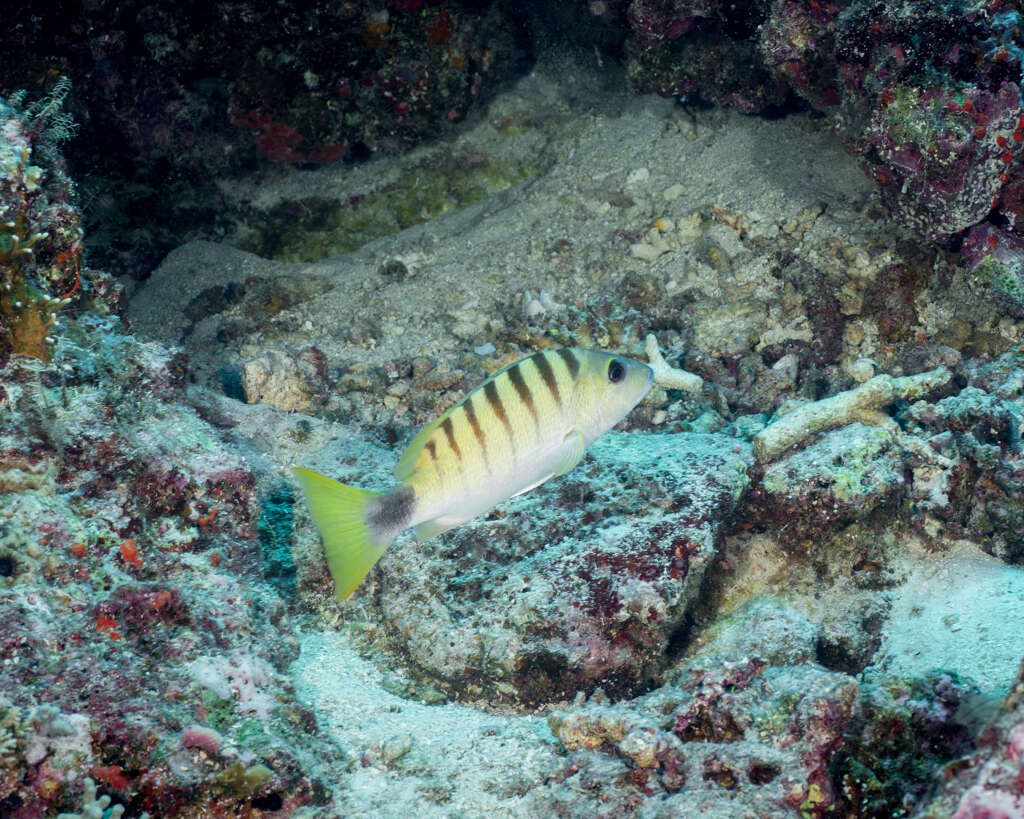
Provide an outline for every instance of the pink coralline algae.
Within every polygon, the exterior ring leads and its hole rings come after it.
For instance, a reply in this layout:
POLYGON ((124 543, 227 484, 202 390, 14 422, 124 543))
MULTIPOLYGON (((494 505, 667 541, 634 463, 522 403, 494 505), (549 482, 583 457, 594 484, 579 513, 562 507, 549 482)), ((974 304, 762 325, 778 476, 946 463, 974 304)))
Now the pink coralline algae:
POLYGON ((76 736, 74 748, 40 758, 0 755, 0 814, 22 819, 56 813, 73 805, 88 774, 138 814, 145 810, 160 816, 241 811, 255 803, 303 805, 327 800, 283 736, 292 730, 309 731, 310 722, 296 703, 281 711, 289 689, 280 669, 298 653, 282 600, 262 581, 263 565, 256 539, 260 504, 251 467, 217 441, 214 432, 185 407, 172 355, 118 333, 116 319, 92 316, 68 320, 50 365, 17 356, 0 369, 0 483, 4 488, 4 522, 0 530, 0 699, 21 722, 42 706, 53 710, 61 727, 48 742, 60 751, 76 736), (242 759, 262 767, 251 777, 238 779, 232 772, 242 759), (258 724, 267 740, 254 749, 244 734, 258 724))
MULTIPOLYGON (((843 806, 829 770, 853 716, 858 684, 846 675, 827 672, 810 662, 772 667, 760 656, 737 658, 732 651, 718 655, 713 644, 669 673, 669 681, 655 692, 612 706, 599 690, 585 704, 580 696, 573 707, 552 712, 548 723, 568 755, 566 767, 544 801, 557 806, 567 793, 578 793, 577 811, 589 808, 593 815, 628 815, 641 800, 654 816, 682 815, 697 805, 704 815, 824 815, 843 806)), ((747 621, 738 628, 756 631, 756 625, 747 621)))
POLYGON ((895 218, 926 238, 941 241, 983 220, 997 206, 999 193, 1019 161, 1024 116, 1018 86, 1006 81, 994 91, 974 88, 963 90, 895 84, 878 94, 863 136, 870 148, 867 157, 875 163, 872 172, 895 218))
POLYGON ((1021 675, 1003 703, 999 713, 979 737, 976 750, 948 768, 947 784, 925 807, 920 815, 948 815, 958 819, 1016 819, 1024 814, 1024 665, 1021 666, 1021 675))

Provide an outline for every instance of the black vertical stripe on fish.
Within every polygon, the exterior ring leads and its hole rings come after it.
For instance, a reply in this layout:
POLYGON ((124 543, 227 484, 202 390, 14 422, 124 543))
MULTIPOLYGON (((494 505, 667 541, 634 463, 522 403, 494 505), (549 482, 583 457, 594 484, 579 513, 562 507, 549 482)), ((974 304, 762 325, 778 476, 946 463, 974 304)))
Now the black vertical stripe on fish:
POLYGON ((433 465, 436 471, 439 471, 437 460, 436 445, 435 441, 431 440, 428 440, 425 445, 425 449, 427 450, 431 457, 433 465))
POLYGON ((520 367, 521 362, 517 362, 507 370, 507 374, 517 393, 520 399, 527 409, 533 419, 538 436, 540 432, 540 424, 531 389, 526 383, 521 372, 520 367))
POLYGON ((557 406, 562 408, 562 402, 556 378, 552 368, 548 361, 545 353, 540 353, 531 358, 538 370, 557 406))
POLYGON ((513 430, 502 400, 498 392, 495 380, 490 380, 484 384, 484 393, 493 411, 504 427, 509 437, 511 447, 514 455, 516 450, 515 441, 513 430))
POLYGON ((575 381, 579 372, 580 366, 579 362, 573 350, 566 348, 561 348, 556 351, 565 363, 568 369, 570 377, 575 381))
POLYGON ((460 463, 462 462, 462 454, 455 437, 453 423, 450 416, 443 419, 441 427, 445 434, 448 445, 460 463))
POLYGON ((473 405, 473 394, 471 393, 462 404, 463 410, 478 442, 483 456, 486 471, 490 474, 489 460, 487 454, 487 446, 485 436, 477 418, 473 405))

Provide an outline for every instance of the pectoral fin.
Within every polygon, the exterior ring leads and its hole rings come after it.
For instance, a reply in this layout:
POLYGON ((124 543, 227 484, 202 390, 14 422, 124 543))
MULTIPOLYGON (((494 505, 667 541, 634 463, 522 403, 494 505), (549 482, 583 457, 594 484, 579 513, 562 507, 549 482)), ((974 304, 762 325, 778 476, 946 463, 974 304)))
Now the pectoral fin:
POLYGON ((585 450, 585 444, 582 432, 577 428, 573 428, 566 436, 564 440, 559 463, 554 475, 560 476, 565 474, 578 464, 583 457, 585 450))

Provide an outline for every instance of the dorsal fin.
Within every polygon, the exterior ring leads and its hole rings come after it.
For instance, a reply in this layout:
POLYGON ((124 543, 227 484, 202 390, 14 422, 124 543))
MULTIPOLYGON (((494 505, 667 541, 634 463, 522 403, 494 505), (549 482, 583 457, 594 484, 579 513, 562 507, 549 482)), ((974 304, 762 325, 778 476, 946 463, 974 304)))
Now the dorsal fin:
POLYGON ((428 424, 416 434, 404 452, 394 469, 394 476, 401 481, 408 479, 415 469, 416 464, 427 442, 441 423, 459 405, 455 405, 439 417, 428 424))

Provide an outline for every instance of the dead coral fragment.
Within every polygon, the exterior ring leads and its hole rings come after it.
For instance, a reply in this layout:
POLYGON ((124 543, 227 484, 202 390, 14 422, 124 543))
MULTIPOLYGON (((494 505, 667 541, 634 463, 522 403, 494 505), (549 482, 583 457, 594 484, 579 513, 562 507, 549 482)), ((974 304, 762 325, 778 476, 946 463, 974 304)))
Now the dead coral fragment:
POLYGON ((646 336, 645 351, 654 374, 654 382, 665 389, 676 389, 691 392, 700 392, 703 382, 700 376, 669 366, 662 356, 656 337, 652 333, 646 336))
POLYGON ((755 436, 752 443, 757 460, 767 462, 788 448, 821 431, 860 420, 883 407, 900 400, 915 399, 947 383, 953 374, 946 368, 941 367, 931 371, 915 375, 895 378, 884 374, 873 377, 855 389, 842 392, 828 398, 801 406, 772 423, 755 436))
MULTIPOLYGON (((82 813, 60 813, 56 819, 109 819, 120 819, 124 814, 125 809, 121 804, 116 804, 111 807, 111 797, 107 795, 97 797, 96 782, 87 776, 84 780, 84 791, 82 813)), ((148 813, 140 814, 140 819, 147 819, 148 813)))

